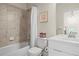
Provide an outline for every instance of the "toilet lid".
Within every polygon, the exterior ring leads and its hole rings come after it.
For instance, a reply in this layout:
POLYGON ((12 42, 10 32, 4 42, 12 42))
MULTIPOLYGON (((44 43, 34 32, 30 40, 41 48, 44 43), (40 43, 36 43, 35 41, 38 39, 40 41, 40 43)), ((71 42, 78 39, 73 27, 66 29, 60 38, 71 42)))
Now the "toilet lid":
POLYGON ((42 49, 41 48, 33 47, 34 48, 30 48, 29 51, 30 53, 35 54, 41 53, 42 49))

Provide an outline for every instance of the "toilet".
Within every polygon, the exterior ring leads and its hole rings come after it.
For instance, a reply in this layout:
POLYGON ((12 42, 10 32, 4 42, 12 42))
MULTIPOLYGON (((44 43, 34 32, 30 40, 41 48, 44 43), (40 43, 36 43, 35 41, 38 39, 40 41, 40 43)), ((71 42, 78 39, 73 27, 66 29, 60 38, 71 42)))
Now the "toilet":
POLYGON ((42 54, 43 49, 46 47, 47 47, 47 38, 39 38, 36 40, 36 44, 35 47, 30 48, 28 51, 28 55, 31 56, 41 56, 42 54))

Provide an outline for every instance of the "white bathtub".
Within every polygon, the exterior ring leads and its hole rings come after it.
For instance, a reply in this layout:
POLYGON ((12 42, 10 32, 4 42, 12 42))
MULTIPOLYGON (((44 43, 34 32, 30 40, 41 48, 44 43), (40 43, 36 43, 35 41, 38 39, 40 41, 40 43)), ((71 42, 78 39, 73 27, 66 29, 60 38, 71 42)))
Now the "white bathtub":
POLYGON ((29 48, 29 47, 28 43, 22 42, 24 43, 18 44, 20 43, 10 45, 0 48, 0 56, 22 56, 27 55, 27 51, 29 48), (25 47, 23 47, 24 45, 25 47), (25 46, 25 45, 26 45, 27 46, 25 46))
POLYGON ((76 38, 69 38, 65 35, 59 35, 54 37, 48 38, 48 52, 49 56, 79 56, 79 38, 78 37, 76 38))

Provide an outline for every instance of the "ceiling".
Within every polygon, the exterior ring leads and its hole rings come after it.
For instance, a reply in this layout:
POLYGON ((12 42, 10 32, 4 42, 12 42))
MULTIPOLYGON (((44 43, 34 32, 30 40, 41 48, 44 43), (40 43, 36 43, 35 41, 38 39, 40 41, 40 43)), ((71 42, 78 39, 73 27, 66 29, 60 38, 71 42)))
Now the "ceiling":
POLYGON ((13 5, 14 6, 25 10, 31 7, 27 4, 25 3, 9 3, 9 5, 13 5))
POLYGON ((25 10, 32 7, 32 6, 36 6, 37 7, 41 5, 47 5, 49 3, 9 3, 9 4, 14 6, 25 10))

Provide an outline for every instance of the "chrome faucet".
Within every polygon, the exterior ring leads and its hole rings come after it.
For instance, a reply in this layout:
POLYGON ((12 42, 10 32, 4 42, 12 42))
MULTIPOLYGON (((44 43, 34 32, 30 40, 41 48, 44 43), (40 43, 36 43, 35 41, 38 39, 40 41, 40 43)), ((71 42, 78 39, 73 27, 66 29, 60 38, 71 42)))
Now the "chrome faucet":
POLYGON ((68 36, 70 38, 76 38, 77 32, 73 32, 71 31, 68 36))

